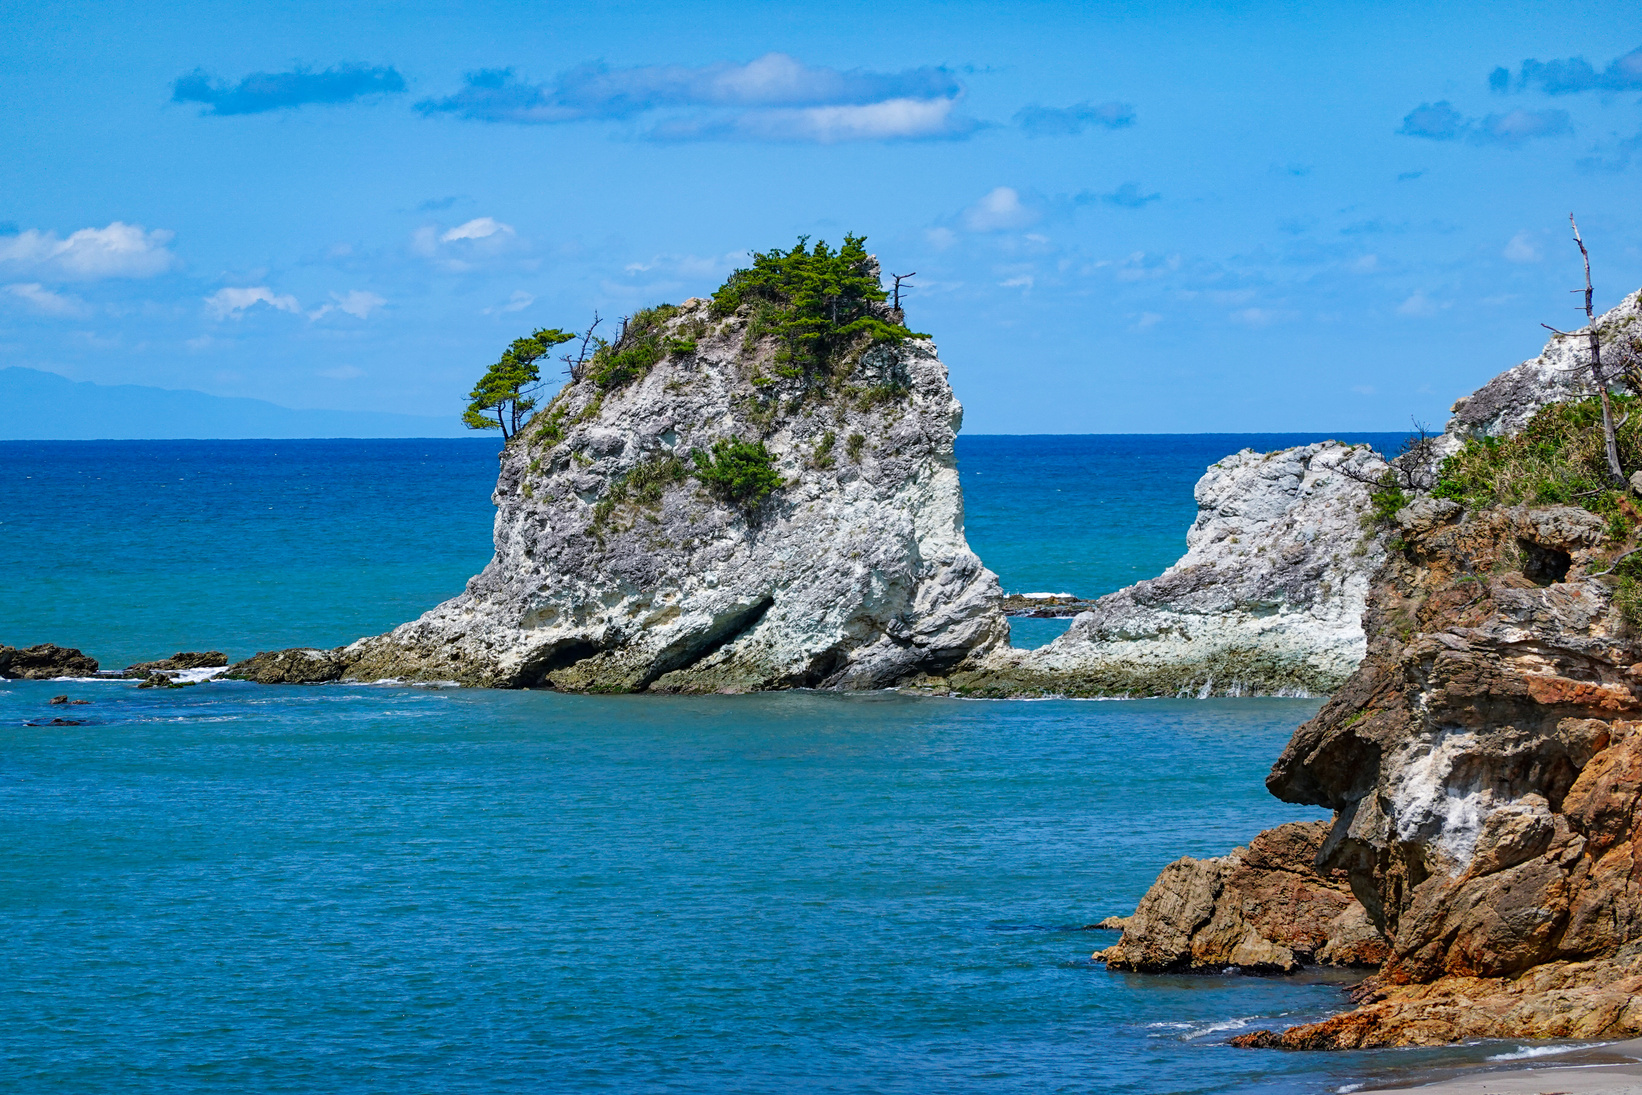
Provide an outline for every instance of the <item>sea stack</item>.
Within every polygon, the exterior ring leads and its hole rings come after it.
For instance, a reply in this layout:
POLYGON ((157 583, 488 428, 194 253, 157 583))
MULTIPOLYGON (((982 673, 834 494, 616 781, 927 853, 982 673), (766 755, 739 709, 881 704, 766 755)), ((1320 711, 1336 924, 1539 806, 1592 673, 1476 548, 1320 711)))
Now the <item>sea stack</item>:
POLYGON ((472 685, 602 692, 729 692, 796 687, 871 689, 972 664, 1008 641, 998 582, 966 544, 953 441, 963 416, 933 342, 924 337, 881 338, 902 316, 879 297, 877 261, 859 252, 854 274, 870 281, 855 335, 842 331, 832 354, 796 354, 780 301, 735 291, 638 313, 615 340, 510 439, 500 457, 494 558, 461 595, 390 632, 336 651, 325 669, 332 678, 446 680, 472 685))

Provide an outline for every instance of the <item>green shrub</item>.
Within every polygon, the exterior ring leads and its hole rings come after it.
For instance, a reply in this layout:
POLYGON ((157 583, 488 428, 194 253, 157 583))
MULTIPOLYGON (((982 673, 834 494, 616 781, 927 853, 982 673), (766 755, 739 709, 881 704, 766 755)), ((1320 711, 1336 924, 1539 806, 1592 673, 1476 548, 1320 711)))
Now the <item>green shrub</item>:
POLYGON ((699 450, 693 453, 696 477, 716 496, 725 501, 746 507, 755 506, 784 484, 782 476, 774 469, 771 455, 762 441, 754 443, 735 440, 722 440, 715 442, 710 456, 699 450))
POLYGON ((1633 555, 1619 561, 1612 572, 1618 578, 1613 597, 1613 603, 1625 621, 1633 626, 1642 625, 1642 556, 1633 555))
POLYGON ((1396 472, 1389 469, 1380 477, 1378 488, 1369 494, 1372 508, 1370 516, 1371 521, 1377 524, 1386 525, 1393 523, 1396 513, 1412 501, 1411 497, 1403 490, 1396 472))
POLYGON ((880 404, 895 401, 902 397, 907 391, 906 386, 894 384, 881 384, 866 389, 860 393, 856 400, 857 408, 864 412, 869 411, 880 404))
POLYGON ((846 453, 852 462, 859 463, 862 452, 866 442, 866 437, 860 433, 852 433, 846 443, 846 453))
POLYGON ((550 408, 543 419, 541 426, 536 429, 533 438, 550 446, 556 445, 563 438, 565 419, 569 408, 563 404, 558 404, 550 408))

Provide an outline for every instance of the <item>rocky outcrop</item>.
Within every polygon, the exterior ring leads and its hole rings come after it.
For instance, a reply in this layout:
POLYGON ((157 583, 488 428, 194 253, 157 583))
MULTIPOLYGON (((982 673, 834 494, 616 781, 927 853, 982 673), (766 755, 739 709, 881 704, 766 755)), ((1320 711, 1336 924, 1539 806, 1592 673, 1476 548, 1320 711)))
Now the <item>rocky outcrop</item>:
POLYGON ((145 679, 156 673, 166 673, 229 666, 225 653, 218 651, 190 651, 177 653, 167 659, 133 664, 125 669, 121 675, 126 678, 145 679))
POLYGON ((261 684, 308 684, 333 682, 342 679, 348 664, 339 651, 313 648, 294 648, 272 652, 259 652, 252 657, 233 665, 221 676, 225 679, 243 680, 261 684))
POLYGON ((1131 916, 1121 921, 1123 933, 1118 943, 1092 956, 1112 969, 1143 972, 1216 971, 1234 967, 1253 972, 1293 972, 1303 965, 1376 966, 1387 956, 1386 942, 1352 893, 1344 870, 1318 871, 1313 863, 1329 829, 1325 823, 1291 823, 1260 834, 1246 847, 1213 859, 1182 858, 1167 866, 1131 916))
POLYGON ((1337 811, 1319 859, 1326 870, 1344 871, 1369 916, 1391 943, 1384 965, 1359 993, 1359 1008, 1320 1023, 1246 1036, 1239 1044, 1307 1048, 1429 1044, 1475 1037, 1632 1037, 1642 1033, 1642 1007, 1630 1001, 1642 987, 1642 849, 1636 841, 1642 782, 1642 642, 1614 605, 1613 578, 1601 575, 1618 546, 1605 540, 1605 522, 1580 508, 1496 509, 1461 515, 1454 504, 1434 503, 1400 514, 1406 543, 1369 599, 1369 657, 1344 688, 1296 733, 1266 782, 1276 796, 1337 811))
POLYGON ((1384 536, 1363 527, 1371 481, 1385 470, 1384 460, 1368 447, 1326 442, 1265 454, 1244 450, 1213 465, 1195 487, 1199 515, 1187 534, 1188 553, 1161 575, 1102 597, 1053 643, 1036 651, 998 651, 979 669, 952 674, 945 684, 964 694, 996 696, 1038 692, 1077 695, 1325 695, 1353 673, 1366 648, 1360 619, 1371 577, 1384 559, 1384 536))
MULTIPOLYGON (((1587 338, 1551 338, 1540 355, 1498 375, 1470 395, 1456 401, 1443 436, 1437 440, 1435 455, 1440 458, 1457 450, 1465 437, 1502 436, 1519 432, 1538 411, 1550 404, 1586 398, 1594 393, 1588 369, 1587 338)), ((1615 390, 1623 390, 1625 369, 1642 367, 1642 292, 1628 295, 1621 303, 1598 318, 1595 324, 1606 369, 1615 390)))
POLYGON ((97 660, 84 655, 79 649, 61 647, 54 644, 39 644, 22 649, 0 645, 0 679, 49 679, 65 677, 86 677, 95 675, 99 668, 97 660))
MULTIPOLYGON (((761 332, 750 309, 720 318, 699 298, 667 313, 653 336, 669 351, 635 379, 613 384, 591 375, 567 385, 504 450, 496 492, 495 558, 461 595, 391 632, 333 652, 347 678, 447 680, 476 685, 591 691, 738 691, 803 686, 851 689, 886 687, 917 673, 946 673, 1008 642, 996 578, 966 546, 953 443, 962 415, 933 344, 922 338, 865 349, 819 381, 783 364, 779 342, 761 332), (701 477, 699 460, 724 441, 762 442, 782 485, 751 507, 714 494, 701 477)), ((332 664, 309 651, 290 665, 303 672, 332 664)), ((233 674, 259 679, 285 672, 265 664, 233 674)))

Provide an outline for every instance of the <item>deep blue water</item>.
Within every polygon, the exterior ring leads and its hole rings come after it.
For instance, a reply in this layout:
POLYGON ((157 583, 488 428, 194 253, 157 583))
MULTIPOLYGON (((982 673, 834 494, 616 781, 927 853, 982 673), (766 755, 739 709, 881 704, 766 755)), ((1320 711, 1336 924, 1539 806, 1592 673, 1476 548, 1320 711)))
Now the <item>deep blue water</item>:
MULTIPOLYGON (((891 1092, 1316 1092, 1492 1050, 1307 1055, 1229 1050, 1228 1034, 1320 1015, 1343 1005, 1339 980, 1111 975, 1087 957, 1113 937, 1083 926, 1132 907, 1160 867, 1180 854, 1217 855, 1278 821, 1316 815, 1267 797, 1260 780, 1313 701, 986 702, 890 696, 594 697, 370 686, 263 688, 230 682, 140 693, 128 682, 4 682, 0 697, 0 1090, 25 1092, 891 1092), (51 707, 63 691, 92 703, 51 707)), ((330 643, 385 629, 450 594, 487 558, 495 442, 467 441, 0 444, 0 641, 78 644, 111 665, 212 644, 236 655, 298 642, 330 643)), ((972 542, 1010 588, 1094 593, 1161 569, 1178 555, 1200 468, 1246 439, 969 439, 961 445, 972 542)))

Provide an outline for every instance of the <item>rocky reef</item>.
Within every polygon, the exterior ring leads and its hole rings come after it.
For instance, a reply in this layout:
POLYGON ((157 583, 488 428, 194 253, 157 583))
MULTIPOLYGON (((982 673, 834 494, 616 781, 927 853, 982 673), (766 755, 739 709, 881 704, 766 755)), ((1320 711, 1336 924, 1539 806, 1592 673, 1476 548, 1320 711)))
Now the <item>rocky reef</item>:
POLYGON ((169 658, 153 661, 136 663, 127 667, 121 675, 126 678, 147 679, 156 674, 164 674, 208 668, 228 667, 229 663, 227 656, 222 651, 184 651, 175 653, 169 658))
POLYGON ((46 679, 93 676, 98 672, 99 663, 78 650, 47 643, 20 649, 0 644, 0 679, 46 679))
POLYGON ((1244 450, 1213 465, 1195 487, 1199 513, 1187 534, 1187 553, 1163 574, 1100 598, 1056 641, 1036 651, 999 650, 980 667, 951 674, 944 684, 965 695, 1003 696, 1038 693, 1076 695, 1327 695, 1354 672, 1366 649, 1361 620, 1370 579, 1385 558, 1384 535, 1363 525, 1372 482, 1387 466, 1371 448, 1326 442, 1265 454, 1244 450))
MULTIPOLYGON (((1366 599, 1367 657, 1346 683, 1293 737, 1266 782, 1276 797, 1335 811, 1305 876, 1312 886, 1344 879, 1371 932, 1360 955, 1380 947, 1384 960, 1354 994, 1356 1008, 1321 1022, 1242 1036, 1235 1043, 1251 1047, 1336 1048, 1442 1043, 1481 1037, 1635 1037, 1642 1030, 1642 851, 1634 839, 1642 797, 1642 607, 1635 570, 1642 510, 1604 478, 1599 431, 1592 440, 1589 408, 1566 403, 1590 394, 1543 365, 1561 353, 1556 345, 1459 403, 1440 450, 1454 457, 1434 490, 1396 512, 1385 562, 1366 599), (1507 404, 1534 408, 1524 417, 1507 404)), ((1297 867, 1262 867, 1242 852, 1209 865, 1182 860, 1165 872, 1106 959, 1120 969, 1234 965, 1235 912, 1251 907, 1245 895, 1286 880, 1297 867), (1204 901, 1215 878, 1222 896, 1204 901)), ((1642 335, 1636 296, 1598 322, 1605 346, 1642 335)), ((1244 912, 1243 959, 1267 952, 1261 942, 1287 945, 1280 926, 1244 912)), ((1642 459, 1642 433, 1622 436, 1628 466, 1642 459)), ((1256 837, 1250 849, 1276 838, 1282 829, 1256 837)))

